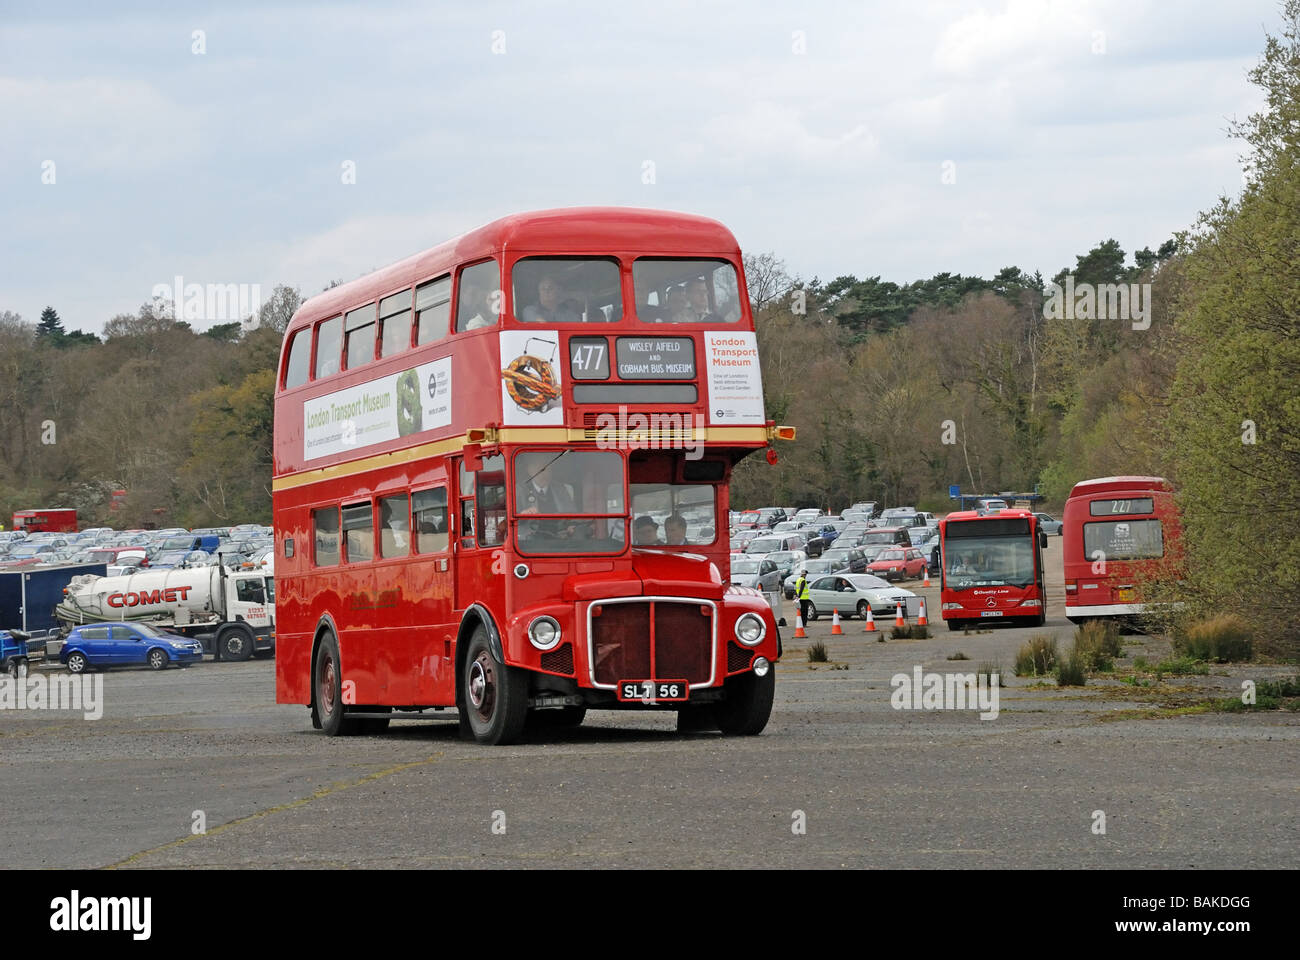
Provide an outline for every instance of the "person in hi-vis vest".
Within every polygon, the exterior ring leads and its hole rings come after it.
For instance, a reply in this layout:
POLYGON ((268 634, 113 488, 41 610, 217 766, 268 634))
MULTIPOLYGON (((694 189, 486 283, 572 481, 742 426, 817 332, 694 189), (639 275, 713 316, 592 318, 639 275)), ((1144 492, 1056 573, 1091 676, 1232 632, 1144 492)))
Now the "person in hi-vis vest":
POLYGON ((810 589, 806 571, 801 571, 799 577, 795 585, 795 595, 800 605, 800 616, 806 625, 811 602, 810 589))

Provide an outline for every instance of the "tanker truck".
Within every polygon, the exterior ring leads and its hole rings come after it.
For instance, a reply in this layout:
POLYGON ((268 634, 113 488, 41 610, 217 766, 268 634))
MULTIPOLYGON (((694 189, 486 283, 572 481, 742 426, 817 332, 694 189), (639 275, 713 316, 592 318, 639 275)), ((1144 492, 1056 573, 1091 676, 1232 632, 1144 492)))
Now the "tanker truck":
POLYGON ((123 576, 79 576, 72 580, 54 614, 66 630, 79 624, 120 621, 142 622, 198 640, 216 659, 245 660, 255 653, 274 652, 274 578, 262 571, 232 572, 218 565, 145 571, 123 576))

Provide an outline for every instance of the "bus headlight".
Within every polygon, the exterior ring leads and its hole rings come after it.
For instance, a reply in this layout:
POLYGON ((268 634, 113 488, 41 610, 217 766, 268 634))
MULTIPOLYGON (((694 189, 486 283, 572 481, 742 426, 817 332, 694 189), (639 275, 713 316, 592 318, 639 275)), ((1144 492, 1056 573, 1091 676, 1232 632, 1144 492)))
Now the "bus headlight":
POLYGON ((561 638, 561 630, 559 624, 554 618, 547 616, 542 616, 534 619, 528 626, 528 636, 530 641, 535 648, 544 651, 554 648, 559 642, 561 638))
POLYGON ((736 621, 735 632, 736 637, 743 645, 754 646, 761 642, 765 635, 766 628, 762 618, 753 613, 745 613, 736 621))
POLYGON ((1028 599, 1021 601, 1020 606, 1025 607, 1040 607, 1043 602, 1039 599, 1028 599))

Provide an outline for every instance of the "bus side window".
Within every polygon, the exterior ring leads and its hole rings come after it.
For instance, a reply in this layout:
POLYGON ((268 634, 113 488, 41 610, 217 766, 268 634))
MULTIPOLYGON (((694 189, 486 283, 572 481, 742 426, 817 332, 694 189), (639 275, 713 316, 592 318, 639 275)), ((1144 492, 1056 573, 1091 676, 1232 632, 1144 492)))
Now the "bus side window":
POLYGON ((319 379, 338 373, 340 368, 341 343, 343 318, 339 316, 323 322, 317 326, 317 336, 315 366, 315 378, 319 379))
POLYGON ((450 315, 451 283, 450 276, 444 276, 416 287, 415 308, 417 320, 417 344, 426 344, 447 335, 450 315))
POLYGON ((416 536, 415 547, 417 553, 423 554, 446 551, 448 544, 448 526, 447 493, 446 488, 441 487, 413 493, 411 498, 416 536))
POLYGON ((481 546, 495 546, 504 542, 506 533, 506 495, 504 458, 501 454, 483 458, 483 466, 477 473, 477 497, 481 546))
POLYGON ((373 515, 370 501, 344 506, 342 510, 343 529, 345 538, 346 562, 357 562, 373 560, 374 551, 373 515))
POLYGON ((315 547, 314 563, 316 567, 335 566, 339 561, 339 516, 337 507, 329 507, 313 511, 313 520, 315 547))
POLYGON ((309 373, 311 346, 311 329, 304 329, 295 333, 290 348, 284 378, 284 388, 289 389, 307 382, 309 373))
POLYGON ((404 557, 410 553, 410 517, 408 497, 404 494, 380 499, 380 557, 385 558, 404 557))

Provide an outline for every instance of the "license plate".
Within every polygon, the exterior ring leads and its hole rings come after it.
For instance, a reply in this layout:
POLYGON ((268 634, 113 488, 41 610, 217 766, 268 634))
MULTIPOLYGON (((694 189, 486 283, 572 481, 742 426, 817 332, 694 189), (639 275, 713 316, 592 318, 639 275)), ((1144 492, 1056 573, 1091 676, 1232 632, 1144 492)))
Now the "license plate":
POLYGON ((985 611, 981 612, 981 617, 1000 617, 1004 615, 1002 611, 998 611, 985 611))
POLYGON ((638 701, 647 703, 685 701, 689 699, 689 683, 685 680, 623 680, 617 684, 617 697, 622 702, 634 702, 638 701))
POLYGON ((1122 589, 1118 590, 1118 600, 1121 602, 1132 602, 1135 597, 1135 590, 1130 588, 1131 589, 1122 589))

